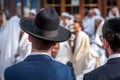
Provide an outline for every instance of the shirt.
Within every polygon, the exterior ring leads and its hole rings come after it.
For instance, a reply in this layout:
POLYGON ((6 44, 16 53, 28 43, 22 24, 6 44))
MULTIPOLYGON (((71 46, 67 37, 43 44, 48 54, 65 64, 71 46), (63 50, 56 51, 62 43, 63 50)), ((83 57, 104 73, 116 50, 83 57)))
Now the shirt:
POLYGON ((31 55, 46 55, 51 57, 52 59, 52 56, 50 54, 41 52, 31 52, 30 56, 31 55))
POLYGON ((110 55, 108 59, 109 61, 111 59, 120 57, 120 53, 116 53, 111 55, 110 55))

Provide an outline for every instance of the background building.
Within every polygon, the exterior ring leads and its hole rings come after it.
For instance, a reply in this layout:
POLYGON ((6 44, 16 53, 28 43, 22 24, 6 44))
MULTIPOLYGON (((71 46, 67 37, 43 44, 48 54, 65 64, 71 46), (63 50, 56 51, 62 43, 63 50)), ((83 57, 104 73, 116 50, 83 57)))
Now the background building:
POLYGON ((14 15, 16 12, 16 7, 18 2, 22 3, 21 4, 21 12, 23 17, 25 13, 24 12, 24 8, 26 7, 30 9, 34 8, 38 10, 41 8, 45 7, 46 6, 50 6, 55 7, 55 8, 59 14, 62 12, 68 12, 72 14, 81 14, 83 17, 85 14, 85 9, 93 8, 97 7, 95 8, 99 8, 102 13, 103 18, 104 17, 107 17, 108 11, 111 7, 116 6, 119 8, 119 12, 120 10, 120 0, 0 0, 0 9, 4 11, 6 11, 6 10, 12 15, 14 15))

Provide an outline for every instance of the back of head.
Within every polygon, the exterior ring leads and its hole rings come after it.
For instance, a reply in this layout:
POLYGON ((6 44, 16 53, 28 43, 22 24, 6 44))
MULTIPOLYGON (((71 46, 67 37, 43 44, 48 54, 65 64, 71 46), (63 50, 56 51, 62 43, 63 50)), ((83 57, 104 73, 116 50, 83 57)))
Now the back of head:
POLYGON ((103 32, 103 38, 107 40, 113 52, 120 52, 120 18, 112 18, 110 19, 105 21, 102 32, 103 32))
POLYGON ((32 37, 32 46, 34 49, 43 50, 49 50, 50 48, 55 42, 50 41, 36 38, 37 37, 32 37))

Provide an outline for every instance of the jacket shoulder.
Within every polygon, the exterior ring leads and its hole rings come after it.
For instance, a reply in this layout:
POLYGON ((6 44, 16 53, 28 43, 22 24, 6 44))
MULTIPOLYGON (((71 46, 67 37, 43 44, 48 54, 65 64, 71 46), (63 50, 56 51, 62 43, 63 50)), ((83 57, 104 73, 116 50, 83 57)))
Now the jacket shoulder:
POLYGON ((107 70, 108 66, 106 65, 102 65, 104 66, 99 67, 92 71, 84 75, 84 80, 110 80, 108 79, 109 77, 109 71, 107 70))

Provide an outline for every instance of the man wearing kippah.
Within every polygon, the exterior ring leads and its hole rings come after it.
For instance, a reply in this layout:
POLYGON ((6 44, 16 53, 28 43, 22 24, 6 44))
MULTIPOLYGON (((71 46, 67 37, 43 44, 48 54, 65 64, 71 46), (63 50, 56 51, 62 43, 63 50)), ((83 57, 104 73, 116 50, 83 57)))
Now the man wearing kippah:
POLYGON ((106 53, 109 57, 107 63, 104 65, 98 68, 91 72, 84 75, 84 80, 120 80, 120 18, 112 18, 110 19, 105 21, 102 31, 103 34, 101 40, 102 38, 103 44, 103 46, 107 53, 106 53))
POLYGON ((64 28, 59 25, 59 18, 57 13, 54 8, 50 7, 47 7, 43 9, 37 14, 35 19, 27 18, 25 18, 21 19, 20 24, 21 27, 25 32, 29 34, 29 41, 32 42, 32 50, 31 55, 27 57, 24 61, 14 65, 10 67, 5 70, 5 80, 75 80, 75 78, 71 67, 67 66, 52 59, 51 54, 52 50, 57 43, 65 41, 69 39, 71 35, 70 31, 64 28))

